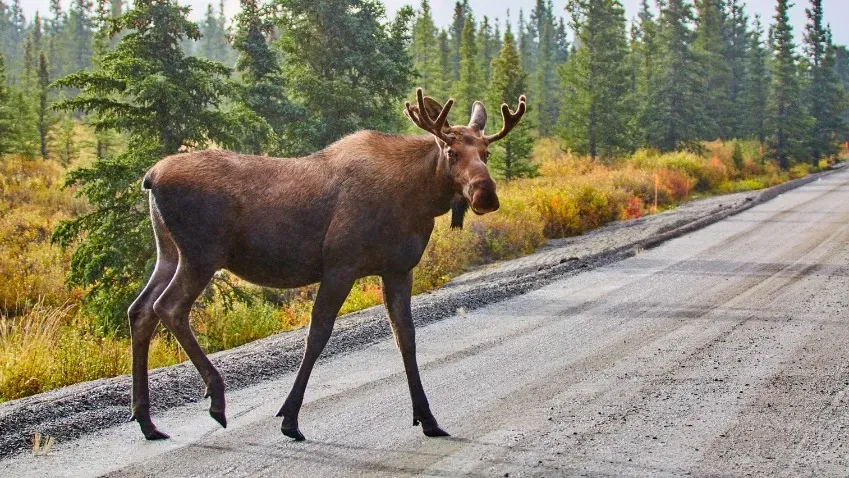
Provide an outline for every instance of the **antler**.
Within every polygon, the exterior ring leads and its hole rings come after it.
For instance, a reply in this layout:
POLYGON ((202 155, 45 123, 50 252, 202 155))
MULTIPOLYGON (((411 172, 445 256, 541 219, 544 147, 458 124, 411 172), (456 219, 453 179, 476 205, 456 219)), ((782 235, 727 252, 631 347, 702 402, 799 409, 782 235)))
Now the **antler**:
POLYGON ((429 132, 447 143, 453 142, 454 136, 443 132, 442 129, 446 123, 447 117, 450 110, 454 103, 454 99, 449 99, 440 112, 438 116, 435 120, 430 117, 425 107, 424 102, 423 90, 419 87, 416 92, 417 99, 417 103, 416 107, 407 102, 405 104, 407 114, 414 123, 422 129, 429 132))
POLYGON ((526 111, 526 98, 524 94, 519 97, 519 104, 515 113, 511 112, 510 108, 506 103, 502 105, 501 109, 503 118, 503 127, 498 133, 483 137, 488 144, 499 140, 506 136, 517 124, 526 111))

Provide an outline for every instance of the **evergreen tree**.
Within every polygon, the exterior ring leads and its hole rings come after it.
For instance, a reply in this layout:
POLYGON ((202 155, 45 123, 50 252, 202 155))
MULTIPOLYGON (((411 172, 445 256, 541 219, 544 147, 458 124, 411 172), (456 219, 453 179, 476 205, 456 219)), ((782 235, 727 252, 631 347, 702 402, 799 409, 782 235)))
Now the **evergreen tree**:
POLYGON ((808 158, 806 137, 810 131, 811 121, 805 107, 797 57, 793 34, 788 14, 788 0, 777 0, 776 13, 774 18, 776 23, 772 25, 770 35, 773 55, 772 66, 772 81, 768 117, 769 143, 772 153, 782 168, 786 168, 796 161, 804 160, 808 158))
POLYGON ((626 24, 622 4, 617 0, 570 0, 566 6, 571 16, 578 46, 565 66, 561 68, 561 79, 565 93, 561 121, 562 135, 567 146, 574 151, 594 157, 612 158, 632 149, 629 125, 633 112, 629 96, 630 87, 627 68, 626 24))
MULTIPOLYGON (((499 53, 503 45, 502 41, 503 35, 501 31, 500 22, 499 18, 496 17, 493 22, 494 26, 494 30, 491 39, 490 43, 489 48, 492 53, 492 59, 494 59, 499 53)), ((488 71, 491 78, 491 60, 487 67, 488 71)))
POLYGON ((69 12, 68 21, 69 30, 68 49, 71 53, 71 63, 70 68, 66 71, 73 72, 84 70, 90 66, 93 51, 92 46, 94 23, 94 18, 92 10, 93 4, 90 0, 73 0, 71 4, 71 8, 69 12))
POLYGON ((13 26, 11 18, 11 11, 8 4, 4 0, 0 0, 0 56, 9 57, 12 53, 11 35, 12 35, 13 26))
POLYGON ((50 83, 48 66, 45 52, 39 52, 38 73, 38 94, 37 117, 37 126, 40 142, 40 153, 43 159, 47 159, 48 155, 47 142, 48 131, 51 124, 48 100, 48 92, 50 83))
POLYGON ((24 51, 22 71, 22 81, 24 93, 29 94, 34 75, 35 63, 34 55, 36 54, 33 50, 32 36, 28 36, 25 44, 24 51))
POLYGON ((838 153, 837 138, 845 136, 846 126, 841 115, 847 104, 840 78, 835 71, 835 51, 831 41, 831 29, 823 25, 822 0, 811 0, 811 8, 806 9, 808 21, 804 38, 804 44, 809 65, 808 108, 813 120, 808 140, 808 146, 812 160, 816 165, 821 158, 838 153))
POLYGON ((834 46, 835 58, 835 71, 842 82, 846 91, 849 92, 849 49, 845 46, 834 46))
POLYGON ((454 80, 454 75, 452 55, 452 51, 449 37, 447 31, 442 29, 437 36, 438 60, 440 74, 439 76, 438 87, 434 95, 429 95, 435 98, 439 98, 442 101, 446 101, 451 96, 454 80))
POLYGON ((538 42, 535 62, 536 70, 533 76, 533 88, 532 92, 537 107, 531 110, 536 112, 534 121, 538 126, 540 136, 549 136, 553 133, 559 117, 562 94, 559 88, 556 63, 555 26, 550 10, 546 7, 537 14, 538 42))
POLYGON ((5 2, 0 0, 0 42, 2 42, 2 52, 6 59, 7 68, 12 72, 12 76, 19 76, 22 70, 22 66, 24 53, 24 47, 26 40, 26 22, 20 0, 12 0, 11 4, 5 2))
POLYGON ((746 72, 748 56, 748 51, 751 41, 751 33, 748 27, 749 19, 740 0, 732 0, 727 3, 728 12, 726 16, 727 20, 727 42, 725 56, 725 61, 728 66, 730 74, 728 97, 731 104, 731 110, 727 116, 729 133, 734 137, 740 137, 745 131, 744 122, 748 113, 745 108, 742 95, 746 79, 746 72))
POLYGON ((288 95, 313 114, 293 126, 295 130, 285 143, 291 154, 311 153, 358 129, 371 128, 386 131, 397 131, 407 126, 398 113, 398 104, 410 88, 413 71, 412 61, 407 53, 409 25, 413 15, 412 8, 401 8, 391 24, 382 23, 385 13, 382 4, 368 0, 330 0, 319 2, 308 0, 278 0, 280 36, 279 45, 286 61, 282 65, 288 88, 288 95))
POLYGON ((462 40, 462 36, 465 25, 466 18, 471 15, 471 10, 467 0, 463 0, 463 2, 457 1, 455 4, 452 23, 450 27, 450 34, 449 34, 451 50, 451 57, 453 80, 455 81, 459 80, 460 62, 460 52, 462 40))
POLYGON ((491 63, 498 51, 495 47, 493 40, 493 30, 488 17, 484 16, 477 34, 479 61, 485 83, 489 82, 491 73, 490 69, 491 63))
POLYGON ((44 47, 43 44, 43 29, 40 15, 37 11, 34 17, 33 23, 30 29, 30 35, 32 39, 33 49, 36 55, 42 52, 44 47))
MULTIPOLYGON (((96 30, 93 36, 92 59, 92 65, 96 68, 101 68, 105 57, 109 52, 112 46, 111 25, 115 6, 109 3, 109 0, 98 0, 95 17, 96 30)), ((98 159, 106 157, 116 142, 116 131, 101 128, 95 130, 95 154, 98 159)), ((70 161, 73 155, 69 153, 72 149, 67 141, 60 141, 63 161, 70 161)), ((97 122, 97 114, 92 113, 86 118, 90 121, 97 122)), ((63 121, 63 127, 68 128, 63 121)))
POLYGON ((663 151, 670 151, 682 146, 695 147, 702 136, 703 126, 708 121, 704 112, 704 74, 700 58, 693 50, 694 35, 690 27, 693 21, 691 6, 682 0, 668 0, 661 10, 658 25, 659 56, 656 71, 651 81, 654 86, 649 90, 641 127, 646 133, 647 144, 663 151))
POLYGON ((217 14, 211 3, 207 7, 206 13, 203 21, 200 26, 200 30, 201 38, 196 48, 196 53, 205 58, 223 63, 228 66, 232 65, 232 61, 231 48, 227 39, 227 34, 223 18, 223 10, 217 14))
POLYGON ((746 74, 742 92, 741 127, 743 137, 757 138, 762 145, 766 139, 767 104, 769 93, 770 79, 767 64, 767 52, 763 42, 764 32, 759 16, 756 15, 748 49, 746 74))
POLYGON ((447 94, 443 89, 442 68, 440 57, 439 44, 437 40, 437 29, 433 20, 431 8, 428 0, 422 0, 421 7, 414 23, 410 51, 414 67, 418 75, 417 84, 432 97, 441 98, 447 94))
POLYGON ((10 153, 13 149, 14 139, 13 135, 15 131, 13 120, 13 111, 10 102, 11 96, 7 85, 5 63, 4 55, 0 51, 0 156, 10 153))
POLYGON ((227 79, 229 69, 219 64, 196 57, 185 57, 179 45, 184 38, 198 39, 198 27, 187 19, 188 8, 179 6, 171 0, 134 0, 132 8, 112 22, 112 34, 127 31, 112 51, 105 55, 97 71, 76 73, 56 81, 57 87, 73 87, 82 90, 78 96, 60 103, 57 108, 97 114, 96 127, 120 130, 129 133, 128 151, 118 157, 97 159, 92 165, 72 171, 67 178, 67 184, 77 186, 92 208, 91 212, 61 223, 54 233, 54 239, 65 248, 74 248, 68 282, 87 291, 86 308, 98 315, 106 329, 126 328, 125 308, 142 286, 146 271, 152 268, 151 227, 140 182, 145 172, 162 156, 175 153, 182 148, 204 148, 211 140, 227 147, 237 141, 227 132, 237 130, 234 121, 216 108, 232 90, 227 79))
POLYGON ((554 33, 554 48, 555 52, 554 57, 555 65, 560 65, 567 62, 569 53, 569 43, 565 23, 562 17, 558 19, 557 26, 554 33))
MULTIPOLYGON (((531 125, 527 118, 523 118, 510 133, 502 140, 493 144, 490 149, 491 154, 488 163, 494 174, 508 181, 522 177, 532 177, 537 175, 538 166, 531 161, 534 139, 531 133, 531 125)), ((487 102, 494 107, 505 103, 514 105, 519 96, 525 93, 527 87, 528 75, 522 68, 520 59, 517 51, 514 37, 508 23, 501 51, 492 63, 492 79, 488 93, 487 102)), ((497 131, 499 126, 493 125, 492 129, 497 131)))
POLYGON ((705 88, 703 96, 706 122, 702 124, 701 137, 708 139, 729 138, 733 135, 734 118, 733 103, 730 97, 730 92, 732 75, 725 54, 729 49, 725 41, 725 31, 726 21, 721 0, 696 0, 695 4, 697 11, 695 37, 693 48, 699 58, 704 74, 704 84, 705 88))
POLYGON ((460 77, 456 88, 457 98, 456 118, 467 118, 471 112, 473 103, 481 98, 484 89, 483 74, 481 70, 478 58, 477 43, 475 37, 475 25, 470 14, 465 22, 460 53, 460 77))
POLYGON ((519 55, 521 60, 521 64, 523 68, 527 73, 531 74, 535 71, 534 44, 533 36, 529 25, 525 20, 523 10, 519 9, 518 26, 518 43, 519 55))
POLYGON ((651 98, 656 98, 658 85, 657 80, 661 53, 658 35, 658 26, 652 14, 647 0, 642 0, 641 7, 638 17, 632 55, 639 63, 636 74, 636 87, 634 93, 636 111, 635 132, 636 144, 643 145, 649 143, 647 129, 653 115, 656 111, 649 102, 651 98))
POLYGON ((240 149, 255 154, 259 154, 268 151, 275 153, 281 152, 280 139, 285 137, 286 130, 289 124, 305 114, 291 105, 283 88, 284 83, 276 54, 270 48, 266 37, 273 32, 273 25, 261 10, 258 0, 241 0, 241 11, 236 18, 236 33, 232 45, 239 54, 236 68, 242 75, 242 102, 249 112, 255 113, 258 117, 253 121, 250 114, 244 114, 245 119, 242 123, 244 141, 240 149))
POLYGON ((47 44, 48 57, 50 61, 50 78, 56 78, 62 76, 69 62, 68 42, 66 37, 67 23, 67 16, 62 9, 60 0, 50 0, 50 9, 52 17, 47 24, 46 32, 48 37, 47 44))

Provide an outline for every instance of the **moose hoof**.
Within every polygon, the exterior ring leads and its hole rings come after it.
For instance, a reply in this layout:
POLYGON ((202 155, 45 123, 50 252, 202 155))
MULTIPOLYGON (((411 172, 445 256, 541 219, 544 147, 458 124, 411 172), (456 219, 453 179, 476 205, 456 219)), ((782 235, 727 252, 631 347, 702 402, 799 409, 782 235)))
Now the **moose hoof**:
POLYGON ((150 441, 163 440, 170 439, 170 436, 154 428, 152 431, 144 432, 145 439, 150 441))
POLYGON ((227 428, 227 422, 226 418, 225 413, 224 411, 216 411, 210 410, 209 412, 210 416, 218 422, 223 428, 227 428))
POLYGON ((421 419, 414 417, 413 426, 418 426, 421 424, 423 432, 426 436, 430 437, 434 437, 451 436, 439 427, 435 419, 432 417, 421 419))
POLYGON ((428 429, 423 429, 424 435, 428 437, 446 437, 451 435, 439 427, 428 429))
POLYGON ((305 439, 304 435, 300 431, 298 427, 291 427, 293 428, 286 427, 284 423, 281 427, 281 431, 284 435, 297 441, 304 441, 305 439))

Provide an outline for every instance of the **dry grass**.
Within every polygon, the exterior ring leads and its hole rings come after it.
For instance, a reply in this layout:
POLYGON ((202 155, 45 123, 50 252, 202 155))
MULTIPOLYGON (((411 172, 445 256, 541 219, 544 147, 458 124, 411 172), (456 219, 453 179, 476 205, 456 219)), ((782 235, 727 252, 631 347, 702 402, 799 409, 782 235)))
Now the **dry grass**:
MULTIPOLYGON (((540 177, 498 185, 502 207, 497 213, 484 216, 468 215, 465 230, 450 230, 448 215, 438 218, 433 234, 415 274, 414 293, 432 290, 475 265, 530 254, 549 238, 582 234, 607 223, 649 214, 662 210, 694 197, 764 188, 811 173, 812 167, 800 164, 786 172, 761 159, 757 144, 743 141, 744 162, 734 165, 731 143, 707 142, 704 154, 682 153, 661 154, 645 149, 615 164, 604 164, 563 152, 556 141, 542 139, 535 148, 535 160, 540 166, 540 177)), ((49 244, 50 231, 58 220, 82 212, 86 206, 68 191, 60 191, 58 185, 64 171, 56 162, 9 157, 0 158, 0 401, 18 398, 77 382, 130 373, 130 339, 95 331, 92 320, 79 313, 80 291, 67 291, 62 284, 69 258, 49 244)), ((201 344, 210 352, 232 348, 283 331, 308 325, 317 285, 289 291, 273 292, 247 287, 255 300, 250 304, 212 293, 192 310, 191 321, 201 344)), ((380 280, 370 276, 357 282, 341 310, 344 314, 382 303, 380 280)), ((186 356, 171 336, 163 331, 153 339, 150 360, 151 369, 185 361, 186 356)), ((91 160, 90 146, 83 142, 79 162, 91 160)), ((849 148, 842 155, 849 160, 849 148)))

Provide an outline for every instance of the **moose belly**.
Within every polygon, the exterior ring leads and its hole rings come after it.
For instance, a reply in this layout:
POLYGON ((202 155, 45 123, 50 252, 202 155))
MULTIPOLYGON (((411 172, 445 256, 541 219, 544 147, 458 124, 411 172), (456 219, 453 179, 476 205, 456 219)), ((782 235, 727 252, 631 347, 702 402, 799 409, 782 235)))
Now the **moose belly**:
POLYGON ((259 237, 255 234, 239 241, 231 249, 224 267, 239 277, 252 283, 265 287, 286 288, 298 287, 318 282, 322 274, 321 244, 320 240, 286 240, 286 236, 266 237, 259 237))

